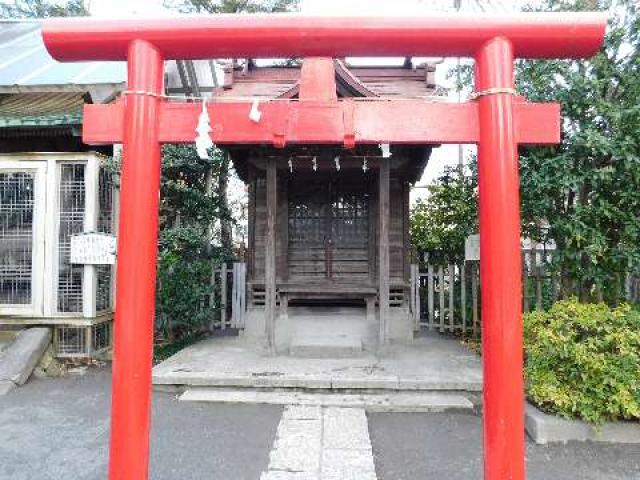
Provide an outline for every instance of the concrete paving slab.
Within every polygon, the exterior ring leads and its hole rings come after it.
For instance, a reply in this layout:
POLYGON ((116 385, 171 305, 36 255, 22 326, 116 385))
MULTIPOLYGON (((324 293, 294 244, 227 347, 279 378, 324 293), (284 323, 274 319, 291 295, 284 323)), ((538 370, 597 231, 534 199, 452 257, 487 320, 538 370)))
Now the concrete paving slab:
POLYGON ((436 334, 416 339, 412 345, 390 345, 383 356, 378 357, 370 353, 354 358, 330 358, 312 359, 287 356, 268 356, 260 353, 256 346, 243 337, 218 337, 204 340, 183 350, 155 367, 153 371, 153 384, 162 385, 247 387, 316 389, 341 389, 460 390, 470 392, 482 391, 482 373, 480 357, 464 348, 458 341, 436 334))
POLYGON ((597 427, 582 421, 565 419, 558 416, 544 413, 528 402, 525 408, 525 427, 528 434, 535 443, 542 444, 557 442, 565 443, 569 441, 587 441, 630 444, 640 444, 640 424, 636 422, 607 422, 597 427))
POLYGON ((323 449, 321 480, 377 480, 374 466, 372 450, 348 449, 323 449))
POLYGON ((287 406, 280 421, 268 468, 261 476, 261 480, 376 480, 373 458, 366 417, 364 410, 353 408, 315 408, 287 406))
POLYGON ((275 470, 272 470, 261 473, 260 480, 317 480, 317 475, 313 473, 309 472, 294 472, 275 470))
POLYGON ((364 409, 358 408, 327 408, 323 418, 323 433, 324 437, 323 442, 324 447, 330 449, 358 449, 371 450, 371 444, 369 439, 367 419, 364 409))
POLYGON ((11 344, 0 356, 0 381, 5 382, 11 382, 19 386, 24 384, 30 376, 47 348, 51 340, 51 332, 49 328, 41 328, 39 327, 26 329, 19 332, 11 344))

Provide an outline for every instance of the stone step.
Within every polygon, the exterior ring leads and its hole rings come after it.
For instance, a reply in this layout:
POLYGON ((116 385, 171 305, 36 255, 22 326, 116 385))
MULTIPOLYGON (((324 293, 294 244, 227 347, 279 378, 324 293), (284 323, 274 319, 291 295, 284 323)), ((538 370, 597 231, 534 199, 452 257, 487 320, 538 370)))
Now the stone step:
POLYGON ((297 314, 291 316, 293 328, 289 348, 290 355, 301 358, 343 358, 358 357, 363 354, 363 342, 368 334, 368 326, 365 316, 352 314, 341 317, 323 313, 319 311, 314 314, 297 314))
POLYGON ((473 403, 463 395, 431 392, 401 392, 379 393, 313 393, 294 391, 267 391, 256 389, 234 389, 203 387, 188 389, 178 397, 180 401, 208 402, 217 403, 287 405, 294 405, 362 408, 371 412, 441 412, 450 410, 463 411, 473 411, 473 403))
POLYGON ((19 332, 12 343, 3 351, 0 357, 0 395, 5 394, 17 387, 23 385, 31 375, 37 364, 51 342, 51 329, 38 327, 26 329, 19 332))
POLYGON ((346 335, 327 335, 325 336, 296 336, 292 339, 289 349, 290 356, 304 358, 348 358, 362 355, 363 351, 362 341, 360 337, 354 337, 346 335))

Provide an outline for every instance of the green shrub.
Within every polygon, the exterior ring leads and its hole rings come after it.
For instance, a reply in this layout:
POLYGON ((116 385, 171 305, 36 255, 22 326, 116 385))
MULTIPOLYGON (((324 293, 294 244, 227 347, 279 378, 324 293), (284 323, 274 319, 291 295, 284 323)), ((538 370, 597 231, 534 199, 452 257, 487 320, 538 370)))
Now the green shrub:
POLYGON ((172 343, 186 337, 199 334, 206 330, 215 313, 209 306, 209 296, 211 292, 210 282, 212 267, 218 264, 221 257, 220 252, 211 248, 203 238, 202 233, 196 228, 189 226, 162 230, 159 241, 156 302, 156 331, 158 338, 172 343))
POLYGON ((595 304, 578 303, 574 298, 555 303, 548 311, 535 311, 524 316, 525 352, 525 377, 528 398, 542 410, 569 418, 576 418, 598 424, 608 420, 640 420, 640 312, 625 304, 613 309, 603 303, 595 304))

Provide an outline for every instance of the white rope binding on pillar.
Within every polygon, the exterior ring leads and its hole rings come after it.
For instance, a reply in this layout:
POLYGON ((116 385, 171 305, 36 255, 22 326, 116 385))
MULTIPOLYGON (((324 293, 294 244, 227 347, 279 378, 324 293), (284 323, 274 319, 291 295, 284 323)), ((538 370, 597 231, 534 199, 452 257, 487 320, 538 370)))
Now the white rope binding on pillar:
POLYGON ((495 87, 491 88, 487 88, 487 89, 471 93, 469 96, 469 100, 475 100, 481 97, 486 96, 500 94, 507 94, 517 96, 518 94, 517 90, 513 88, 507 87, 495 87))

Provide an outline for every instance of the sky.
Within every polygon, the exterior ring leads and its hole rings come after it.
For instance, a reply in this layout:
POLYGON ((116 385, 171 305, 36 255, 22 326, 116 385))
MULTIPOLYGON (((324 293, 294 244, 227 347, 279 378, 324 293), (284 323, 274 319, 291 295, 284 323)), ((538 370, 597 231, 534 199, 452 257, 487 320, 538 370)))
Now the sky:
MULTIPOLYGON (((301 13, 313 15, 337 15, 412 16, 454 12, 454 0, 360 0, 301 0, 301 13)), ((162 0, 91 0, 89 7, 93 16, 100 17, 162 16, 175 15, 175 11, 164 9, 162 0)), ((423 177, 412 192, 412 202, 426 193, 422 186, 427 185, 441 173, 446 165, 456 165, 459 160, 459 149, 457 145, 447 145, 434 149, 423 177)), ((518 11, 525 2, 521 0, 461 0, 461 11, 468 13, 480 13, 484 11, 494 13, 506 13, 518 11)), ((447 73, 456 63, 456 59, 444 59, 437 69, 436 82, 440 85, 450 89, 449 97, 451 101, 457 101, 458 95, 453 88, 451 80, 447 78, 447 73)), ((363 64, 399 63, 403 59, 383 59, 367 58, 365 59, 351 59, 354 63, 363 64)), ((472 153, 475 147, 465 145, 462 150, 464 158, 472 153)), ((414 59, 418 64, 421 59, 414 59)))

